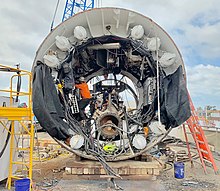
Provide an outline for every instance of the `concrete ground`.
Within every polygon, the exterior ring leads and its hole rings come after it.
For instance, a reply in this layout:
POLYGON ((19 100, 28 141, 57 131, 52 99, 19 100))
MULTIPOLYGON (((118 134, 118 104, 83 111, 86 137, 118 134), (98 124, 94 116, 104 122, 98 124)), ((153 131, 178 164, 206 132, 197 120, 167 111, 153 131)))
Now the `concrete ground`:
MULTIPOLYGON (((68 191, 107 191, 105 190, 111 191, 115 190, 111 184, 111 188, 110 189, 106 180, 95 180, 97 181, 91 180, 61 180, 56 187, 57 187, 57 189, 68 191)), ((165 187, 161 184, 160 183, 148 180, 136 181, 127 181, 119 180, 121 181, 116 181, 118 185, 127 191, 135 191, 133 190, 143 191, 147 190, 152 191, 165 191, 165 187)))
MULTIPOLYGON (((61 180, 57 185, 52 188, 48 188, 48 191, 96 191, 113 191, 116 189, 110 188, 108 188, 108 184, 107 181, 103 180, 61 180)), ((161 184, 157 182, 156 182, 148 180, 144 181, 117 181, 117 184, 121 186, 125 191, 135 191, 133 190, 143 191, 147 190, 152 191, 166 191, 165 187, 161 184)), ((7 189, 5 189, 3 185, 0 185, 0 190, 3 191, 7 191, 7 189)), ((47 188, 43 188, 45 189, 34 189, 34 191, 40 191, 47 190, 47 188)), ((11 189, 14 191, 14 188, 11 189)))

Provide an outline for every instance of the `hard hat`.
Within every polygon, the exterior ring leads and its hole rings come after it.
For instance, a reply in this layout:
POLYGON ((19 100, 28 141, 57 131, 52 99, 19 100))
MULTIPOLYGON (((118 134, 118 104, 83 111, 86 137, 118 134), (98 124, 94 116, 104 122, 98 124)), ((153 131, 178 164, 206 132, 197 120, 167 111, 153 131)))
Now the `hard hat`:
POLYGON ((83 76, 79 78, 80 83, 81 82, 84 82, 85 80, 85 78, 83 76))

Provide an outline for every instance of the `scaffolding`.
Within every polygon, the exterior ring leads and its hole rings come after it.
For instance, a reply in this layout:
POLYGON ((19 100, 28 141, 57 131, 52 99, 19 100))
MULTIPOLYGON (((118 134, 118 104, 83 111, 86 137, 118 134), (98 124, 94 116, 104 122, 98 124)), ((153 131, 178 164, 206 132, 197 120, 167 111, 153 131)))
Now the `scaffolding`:
MULTIPOLYGON (((10 67, 6 66, 0 64, 0 73, 6 72, 7 73, 12 73, 10 80, 10 87, 7 89, 0 89, 0 94, 7 95, 10 99, 10 105, 3 104, 0 108, 0 124, 7 130, 10 135, 10 150, 9 167, 7 183, 7 187, 10 191, 12 185, 12 181, 18 179, 25 178, 29 178, 31 183, 30 188, 32 184, 32 161, 34 138, 33 113, 32 112, 32 76, 30 72, 25 70, 21 70, 19 67, 15 68, 10 67), (26 84, 22 84, 27 86, 27 91, 23 90, 21 92, 21 79, 26 79, 26 84), (18 105, 20 99, 27 99, 27 104, 23 105, 18 105), (13 170, 15 166, 20 168, 13 174, 13 170), (15 81, 17 78, 17 83, 15 81), (16 106, 15 101, 17 104, 16 106)), ((4 80, 1 79, 3 75, 0 74, 0 80, 4 80)))

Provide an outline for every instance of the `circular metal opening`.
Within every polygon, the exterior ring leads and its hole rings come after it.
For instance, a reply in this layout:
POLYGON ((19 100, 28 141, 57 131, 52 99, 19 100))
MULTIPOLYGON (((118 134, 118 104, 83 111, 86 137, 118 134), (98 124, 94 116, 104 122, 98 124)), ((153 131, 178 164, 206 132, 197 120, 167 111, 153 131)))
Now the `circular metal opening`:
POLYGON ((119 125, 119 121, 115 116, 111 115, 107 115, 103 116, 100 120, 100 126, 102 126, 107 123, 107 124, 112 123, 117 126, 119 125))

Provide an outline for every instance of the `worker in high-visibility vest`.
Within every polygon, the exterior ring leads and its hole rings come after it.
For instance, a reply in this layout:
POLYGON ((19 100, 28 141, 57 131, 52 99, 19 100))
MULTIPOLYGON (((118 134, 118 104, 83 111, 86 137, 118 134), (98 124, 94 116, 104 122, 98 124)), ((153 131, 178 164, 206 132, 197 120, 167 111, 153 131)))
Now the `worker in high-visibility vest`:
POLYGON ((90 103, 92 97, 90 93, 88 85, 85 81, 85 78, 84 77, 80 77, 79 80, 79 84, 75 84, 75 87, 79 89, 80 90, 80 94, 82 99, 79 102, 79 110, 81 111, 79 111, 81 119, 84 120, 86 119, 85 110, 86 106, 90 103))

